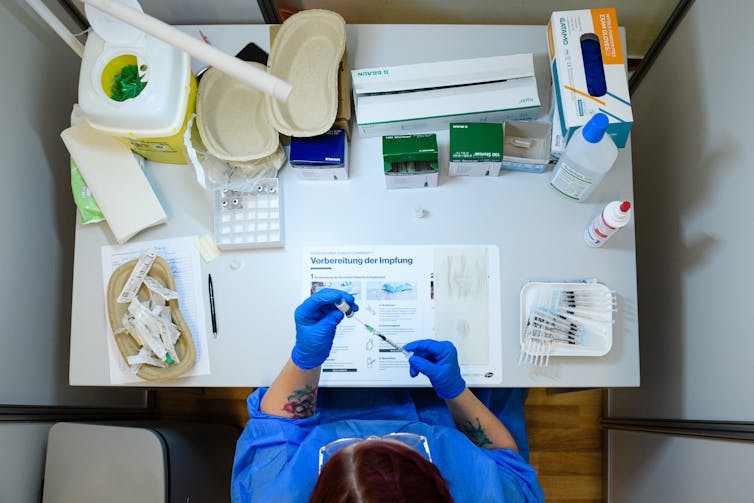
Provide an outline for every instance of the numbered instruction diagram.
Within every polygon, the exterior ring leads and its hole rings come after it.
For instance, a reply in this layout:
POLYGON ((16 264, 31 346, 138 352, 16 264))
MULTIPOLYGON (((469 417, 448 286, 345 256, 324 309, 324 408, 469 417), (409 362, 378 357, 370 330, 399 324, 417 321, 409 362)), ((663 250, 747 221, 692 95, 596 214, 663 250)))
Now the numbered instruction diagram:
MULTIPOLYGON (((499 249, 495 246, 378 246, 374 247, 312 247, 304 249, 304 295, 308 296, 323 288, 334 288, 348 292, 354 296, 359 309, 354 317, 400 345, 419 339, 450 340, 457 346, 463 376, 469 386, 501 385, 501 365, 500 266, 499 249)), ((338 327, 330 356, 322 367, 322 384, 333 386, 355 386, 381 384, 388 386, 427 386, 430 382, 423 376, 411 379, 406 356, 383 341, 356 320, 346 318, 338 327)))

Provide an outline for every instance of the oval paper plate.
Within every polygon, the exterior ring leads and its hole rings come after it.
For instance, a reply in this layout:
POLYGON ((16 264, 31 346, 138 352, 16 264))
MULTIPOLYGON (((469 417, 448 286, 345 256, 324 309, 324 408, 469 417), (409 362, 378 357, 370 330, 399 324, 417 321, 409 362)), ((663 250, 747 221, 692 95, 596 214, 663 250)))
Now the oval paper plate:
MULTIPOLYGON (((138 260, 131 260, 118 267, 112 274, 108 283, 106 303, 108 315, 118 349, 125 362, 127 357, 138 354, 141 348, 129 333, 117 333, 122 327, 123 316, 127 313, 129 304, 116 302, 118 297, 138 260)), ((171 308, 172 321, 181 333, 175 345, 175 349, 181 362, 162 368, 144 364, 136 374, 143 379, 152 381, 176 378, 194 366, 196 358, 196 351, 191 333, 180 311, 177 298, 166 302, 171 308)), ((169 289, 176 290, 173 274, 167 262, 161 257, 157 257, 149 272, 149 276, 156 278, 169 289)), ((142 284, 138 294, 139 298, 143 300, 150 298, 146 286, 142 284)))
MULTIPOLYGON (((226 161, 245 162, 264 158, 276 152, 279 145, 279 136, 271 124, 266 111, 264 93, 240 82, 213 68, 209 68, 203 76, 199 84, 196 104, 197 116, 197 126, 202 140, 208 152, 219 159, 226 161)), ((268 70, 260 63, 248 62, 264 71, 268 70)))
POLYGON ((331 128, 336 118, 338 99, 337 79, 339 65, 345 49, 346 33, 344 19, 336 13, 324 10, 314 9, 297 13, 284 22, 274 41, 268 62, 269 72, 292 84, 293 88, 287 104, 267 95, 265 99, 269 116, 275 129, 284 134, 297 137, 308 137, 322 134, 331 128))

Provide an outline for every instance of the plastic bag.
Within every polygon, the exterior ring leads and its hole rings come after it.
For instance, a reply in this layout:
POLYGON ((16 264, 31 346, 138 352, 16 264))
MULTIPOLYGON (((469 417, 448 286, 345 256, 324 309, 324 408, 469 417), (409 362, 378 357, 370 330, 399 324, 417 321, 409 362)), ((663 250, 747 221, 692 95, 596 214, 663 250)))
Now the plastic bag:
POLYGON ((97 203, 89 191, 85 181, 72 158, 70 164, 71 187, 74 200, 81 216, 80 220, 82 224, 87 224, 100 222, 106 220, 97 203))
POLYGON ((287 159, 285 152, 281 146, 271 155, 258 160, 246 162, 232 162, 219 159, 208 152, 202 143, 194 122, 197 114, 193 114, 189 121, 184 138, 184 144, 194 167, 199 184, 204 188, 211 189, 227 189, 242 192, 253 192, 264 178, 276 178, 279 170, 285 163, 287 159))

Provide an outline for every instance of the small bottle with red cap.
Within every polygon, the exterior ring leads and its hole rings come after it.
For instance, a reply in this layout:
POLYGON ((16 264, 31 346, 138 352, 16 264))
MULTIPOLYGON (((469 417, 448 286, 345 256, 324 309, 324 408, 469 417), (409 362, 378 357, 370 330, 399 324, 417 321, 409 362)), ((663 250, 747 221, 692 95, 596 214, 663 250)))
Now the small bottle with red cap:
POLYGON ((594 247, 600 247, 609 239, 622 228, 628 224, 631 218, 631 203, 628 201, 613 201, 606 206, 598 217, 592 221, 585 231, 584 238, 588 245, 594 247))

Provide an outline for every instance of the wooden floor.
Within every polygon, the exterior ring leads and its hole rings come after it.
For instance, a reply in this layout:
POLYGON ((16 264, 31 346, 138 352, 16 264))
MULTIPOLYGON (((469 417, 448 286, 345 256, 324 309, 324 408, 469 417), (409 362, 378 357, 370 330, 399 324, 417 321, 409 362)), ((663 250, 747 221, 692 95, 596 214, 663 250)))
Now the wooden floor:
MULTIPOLYGON (((595 390, 566 393, 549 393, 544 389, 531 389, 525 408, 525 414, 531 450, 531 463, 537 469, 548 503, 590 503, 603 501, 603 439, 598 424, 602 411, 603 391, 595 390)), ((161 418, 170 419, 230 423, 243 428, 248 418, 245 401, 252 389, 242 388, 212 388, 204 390, 159 390, 155 392, 156 405, 161 418)))
POLYGON ((543 389, 532 389, 525 406, 525 415, 531 451, 530 462, 537 469, 540 482, 544 490, 548 503, 587 503, 603 501, 603 440, 599 422, 602 411, 603 390, 595 390, 566 393, 548 393, 543 389))

